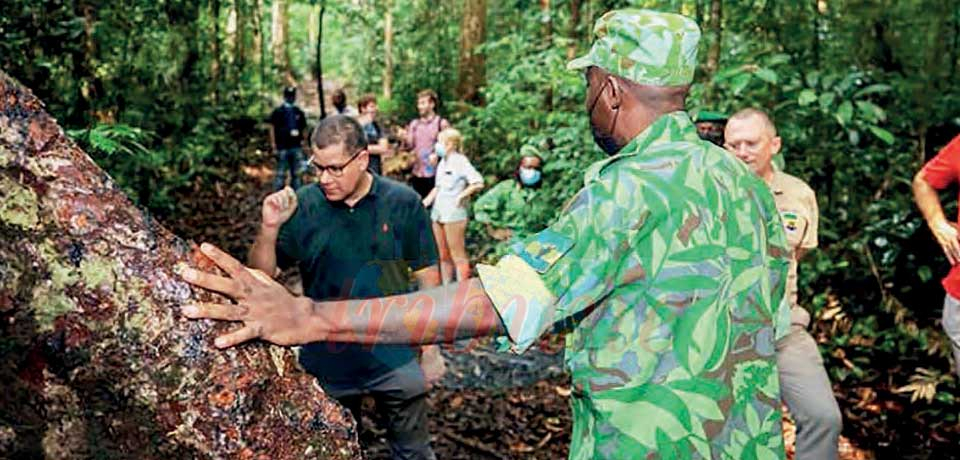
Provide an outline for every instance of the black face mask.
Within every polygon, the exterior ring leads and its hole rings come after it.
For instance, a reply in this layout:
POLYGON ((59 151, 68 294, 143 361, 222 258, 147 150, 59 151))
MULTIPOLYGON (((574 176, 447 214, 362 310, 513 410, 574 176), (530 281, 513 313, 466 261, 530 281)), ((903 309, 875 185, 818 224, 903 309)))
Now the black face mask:
POLYGON ((622 147, 617 142, 612 135, 612 131, 615 129, 617 120, 619 113, 619 107, 616 111, 611 128, 611 133, 605 133, 598 127, 593 124, 592 115, 606 85, 609 80, 605 80, 598 93, 588 112, 588 116, 590 120, 592 134, 596 144, 606 153, 611 156, 616 154, 622 147))
MULTIPOLYGON (((622 148, 611 134, 606 133, 596 126, 591 123, 591 130, 595 142, 603 151, 609 155, 614 155, 622 148)), ((614 117, 613 127, 615 128, 617 118, 619 114, 619 110, 618 109, 614 117)))

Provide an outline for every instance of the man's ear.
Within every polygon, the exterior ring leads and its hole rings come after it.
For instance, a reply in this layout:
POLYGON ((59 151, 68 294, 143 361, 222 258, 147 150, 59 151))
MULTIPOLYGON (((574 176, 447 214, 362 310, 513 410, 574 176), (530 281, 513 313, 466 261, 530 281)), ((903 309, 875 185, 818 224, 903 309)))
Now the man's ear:
POLYGON ((609 104, 612 109, 619 109, 623 101, 623 88, 619 79, 609 73, 606 77, 609 81, 604 90, 605 96, 608 100, 609 104))
POLYGON ((771 140, 771 146, 773 151, 773 155, 772 156, 779 154, 782 146, 782 141, 781 137, 777 136, 774 136, 771 140))

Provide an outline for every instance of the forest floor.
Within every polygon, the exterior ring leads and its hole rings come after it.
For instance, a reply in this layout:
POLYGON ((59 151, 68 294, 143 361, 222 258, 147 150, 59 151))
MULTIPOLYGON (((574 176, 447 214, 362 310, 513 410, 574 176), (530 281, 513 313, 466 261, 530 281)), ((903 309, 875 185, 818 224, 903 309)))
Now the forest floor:
MULTIPOLYGON (((562 363, 562 340, 552 336, 530 351, 520 356, 496 353, 490 343, 482 343, 475 347, 451 346, 443 350, 449 372, 430 394, 430 428, 437 457, 443 459, 566 459, 571 434, 570 383, 562 363)), ((180 210, 163 223, 184 238, 214 243, 242 260, 254 238, 260 218, 260 202, 271 190, 275 160, 261 140, 237 151, 218 181, 211 184, 196 182, 192 188, 179 191, 180 210)), ((384 439, 385 433, 369 400, 363 409, 364 427, 360 435, 368 459, 385 459, 390 457, 384 439)), ((861 460, 877 458, 872 452, 856 448, 845 438, 841 441, 842 460, 861 460)), ((788 458, 793 458, 794 425, 785 417, 785 437, 787 441, 788 458)))

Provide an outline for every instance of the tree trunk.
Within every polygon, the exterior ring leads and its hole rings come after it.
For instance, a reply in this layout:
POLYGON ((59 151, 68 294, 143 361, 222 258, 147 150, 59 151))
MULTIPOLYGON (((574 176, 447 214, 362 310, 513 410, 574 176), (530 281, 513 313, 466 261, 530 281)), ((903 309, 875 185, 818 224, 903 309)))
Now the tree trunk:
POLYGON ((96 111, 96 102, 104 96, 102 81, 96 75, 93 60, 96 56, 97 49, 93 34, 95 20, 94 13, 94 6, 85 1, 77 1, 74 5, 75 9, 74 14, 83 18, 83 30, 81 46, 73 48, 71 54, 73 77, 77 85, 76 103, 74 111, 69 119, 73 126, 87 126, 96 121, 102 121, 96 111))
POLYGON ((384 67, 382 77, 382 94, 384 99, 388 100, 392 99, 393 90, 394 72, 393 40, 394 36, 393 25, 393 0, 386 0, 385 5, 384 32, 384 67))
POLYGON ((570 42, 567 47, 567 60, 571 60, 575 58, 577 54, 577 49, 581 42, 581 37, 579 32, 581 17, 581 0, 570 0, 570 21, 567 35, 570 42))
MULTIPOLYGON (((237 0, 234 0, 229 9, 225 32, 226 55, 228 64, 232 64, 235 62, 237 41, 236 42, 237 34, 237 0)), ((229 73, 230 69, 228 68, 226 71, 229 79, 229 73)))
POLYGON ((316 70, 317 90, 321 115, 320 113, 321 119, 326 118, 325 98, 323 84, 322 59, 323 22, 326 5, 325 0, 320 0, 320 7, 318 15, 318 34, 316 46, 316 70))
POLYGON ((266 48, 263 37, 263 6, 260 0, 254 0, 252 7, 253 8, 254 30, 253 54, 259 73, 259 88, 266 88, 265 64, 266 48))
POLYGON ((236 16, 235 54, 234 57, 235 73, 238 91, 243 88, 242 81, 246 65, 247 49, 246 37, 247 19, 247 14, 246 7, 243 0, 234 0, 234 5, 236 16))
POLYGON ((221 77, 222 66, 221 55, 220 24, 220 0, 212 0, 212 21, 214 26, 213 43, 213 55, 211 71, 215 105, 219 106, 220 102, 220 94, 219 85, 221 77))
POLYGON ((706 101, 711 105, 714 101, 715 88, 711 81, 718 68, 721 50, 722 38, 722 0, 711 0, 710 9, 710 30, 713 37, 708 53, 705 68, 707 87, 706 101))
POLYGON ((273 63, 277 73, 282 76, 283 80, 288 83, 293 80, 290 70, 289 55, 287 46, 288 24, 288 4, 286 0, 274 0, 272 11, 272 27, 271 46, 273 58, 273 63))
POLYGON ((812 44, 811 49, 814 69, 820 69, 821 65, 821 47, 820 32, 822 28, 821 21, 821 17, 826 11, 826 3, 822 0, 813 0, 813 25, 812 44))
MULTIPOLYGON (((550 0, 540 0, 542 31, 543 42, 542 49, 548 49, 552 47, 553 39, 553 24, 550 0)), ((554 104, 554 90, 552 82, 549 82, 547 87, 544 92, 544 107, 547 112, 552 112, 554 104)))
POLYGON ((551 0, 540 0, 541 17, 540 20, 542 27, 542 35, 546 41, 548 47, 552 38, 553 30, 553 21, 551 9, 551 0))
POLYGON ((710 24, 709 28, 713 37, 708 53, 706 65, 708 73, 712 76, 718 67, 722 42, 722 0, 711 0, 710 15, 710 24))
POLYGON ((458 90, 461 100, 476 104, 483 104, 480 89, 485 84, 485 64, 484 55, 478 49, 485 39, 486 14, 486 0, 465 0, 461 29, 461 43, 459 61, 459 67, 458 90))
POLYGON ((956 79, 957 73, 957 67, 958 59, 960 59, 960 4, 958 4, 953 7, 953 45, 951 51, 950 66, 950 70, 949 74, 952 79, 956 79))
POLYGON ((314 378, 298 370, 294 354, 287 349, 256 343, 221 352, 212 346, 213 337, 237 326, 184 319, 179 310, 187 303, 224 300, 206 292, 195 292, 174 273, 178 263, 210 269, 211 264, 192 245, 176 237, 135 207, 100 168, 70 140, 44 110, 42 103, 7 75, 0 71, 0 221, 0 376, 3 386, 0 396, 0 458, 153 458, 318 458, 359 459, 354 421, 319 389, 314 378))

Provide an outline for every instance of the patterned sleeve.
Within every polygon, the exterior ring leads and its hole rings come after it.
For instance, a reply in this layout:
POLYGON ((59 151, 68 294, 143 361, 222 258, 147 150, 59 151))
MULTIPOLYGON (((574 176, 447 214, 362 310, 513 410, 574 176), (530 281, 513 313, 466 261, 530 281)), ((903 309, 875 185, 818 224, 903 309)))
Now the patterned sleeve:
POLYGON ((786 288, 789 264, 789 247, 782 220, 774 199, 768 188, 762 184, 757 185, 759 201, 759 208, 765 227, 763 242, 766 248, 765 266, 769 278, 765 293, 769 298, 770 315, 773 325, 775 340, 779 340, 789 335, 791 323, 791 308, 789 296, 786 295, 786 288))
POLYGON ((502 219, 502 209, 505 194, 508 192, 508 187, 512 187, 512 180, 506 180, 500 182, 492 188, 481 195, 473 205, 474 218, 477 222, 486 223, 499 227, 506 226, 502 219))
POLYGON ((932 159, 923 167, 922 171, 924 179, 935 189, 943 189, 949 186, 957 179, 958 167, 960 164, 960 136, 957 136, 932 159))
POLYGON ((478 272, 483 286, 499 314, 508 333, 512 351, 519 353, 530 347, 542 333, 592 307, 614 289, 623 253, 630 246, 624 243, 641 227, 646 214, 624 207, 629 201, 627 190, 637 190, 637 184, 622 184, 618 179, 602 178, 592 182, 582 189, 554 224, 542 232, 514 245, 512 253, 500 260, 496 266, 479 265, 478 272))

